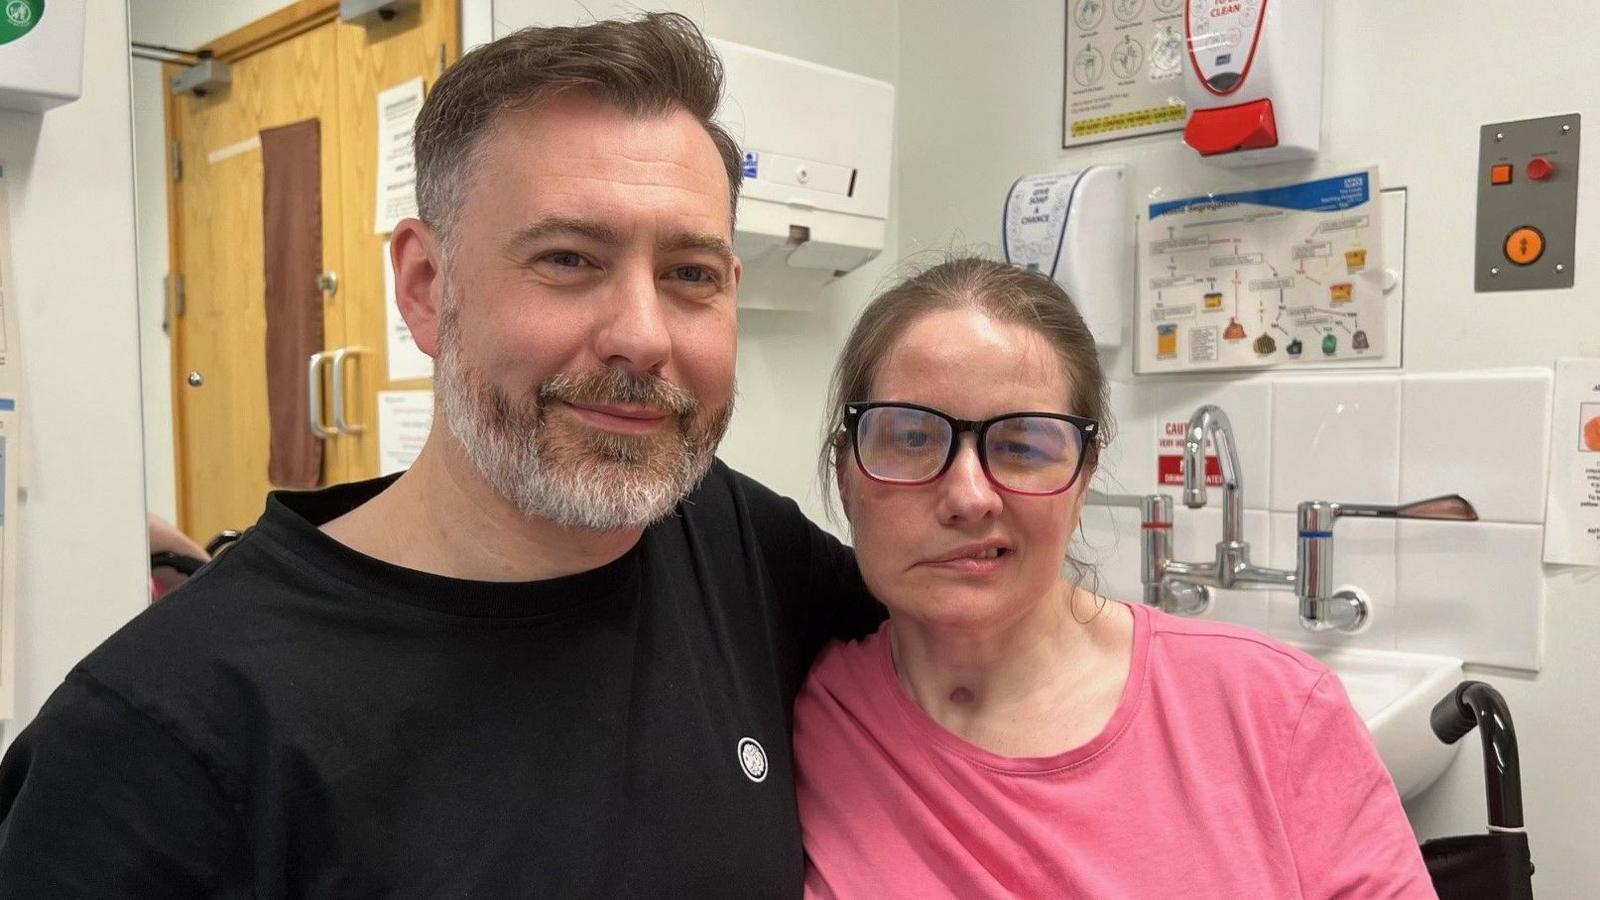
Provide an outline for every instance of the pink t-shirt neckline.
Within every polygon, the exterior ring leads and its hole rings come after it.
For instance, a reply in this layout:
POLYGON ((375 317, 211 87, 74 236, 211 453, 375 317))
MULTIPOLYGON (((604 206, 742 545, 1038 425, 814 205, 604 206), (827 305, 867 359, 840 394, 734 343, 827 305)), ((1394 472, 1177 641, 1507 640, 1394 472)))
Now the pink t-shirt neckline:
POLYGON ((947 729, 922 708, 907 691, 895 668, 890 635, 893 623, 888 621, 874 638, 876 662, 884 676, 879 684, 891 694, 893 703, 916 733, 946 750, 982 767, 999 773, 1017 775, 1044 775, 1063 771, 1092 762, 1116 743, 1135 720, 1144 698, 1149 647, 1149 610, 1143 606, 1109 600, 1128 608, 1134 617, 1133 644, 1128 675, 1116 710, 1100 732, 1084 744, 1057 754, 1038 757, 1010 757, 997 754, 969 742, 947 729))

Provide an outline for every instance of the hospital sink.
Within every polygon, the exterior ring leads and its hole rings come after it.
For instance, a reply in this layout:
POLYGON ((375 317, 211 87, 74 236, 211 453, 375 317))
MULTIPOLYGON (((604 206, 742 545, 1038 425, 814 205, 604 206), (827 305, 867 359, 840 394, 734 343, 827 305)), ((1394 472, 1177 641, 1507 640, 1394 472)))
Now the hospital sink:
POLYGON ((1428 717, 1433 706, 1462 680, 1462 660, 1448 657, 1391 651, 1299 645, 1300 649, 1323 662, 1339 676, 1355 708, 1365 722, 1403 800, 1414 798, 1441 776, 1460 746, 1443 744, 1431 731, 1428 717))

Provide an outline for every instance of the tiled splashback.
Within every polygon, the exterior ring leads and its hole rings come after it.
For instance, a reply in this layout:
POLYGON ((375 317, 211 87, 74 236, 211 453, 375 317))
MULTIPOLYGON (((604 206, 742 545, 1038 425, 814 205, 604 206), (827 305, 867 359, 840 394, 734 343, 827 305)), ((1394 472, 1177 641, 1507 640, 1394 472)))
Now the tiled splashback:
MULTIPOLYGON (((1540 667, 1544 590, 1541 556, 1550 423, 1551 373, 1547 370, 1509 370, 1467 375, 1323 376, 1260 377, 1245 381, 1112 383, 1111 390, 1117 429, 1093 486, 1109 493, 1165 492, 1174 495, 1174 556, 1184 560, 1209 560, 1221 535, 1220 490, 1213 488, 1206 508, 1192 511, 1181 503, 1181 485, 1158 485, 1158 453, 1169 422, 1183 422, 1204 402, 1219 405, 1232 421, 1243 473, 1246 536, 1254 563, 1289 569, 1295 564, 1295 506, 1304 500, 1389 504, 1458 492, 1474 504, 1482 521, 1474 523, 1340 519, 1334 529, 1334 582, 1362 587, 1374 605, 1371 623, 1359 634, 1312 634, 1299 626, 1291 592, 1219 591, 1211 615, 1260 629, 1287 640, 1447 654, 1478 663, 1527 669, 1540 667)), ((1120 598, 1139 598, 1139 518, 1135 510, 1087 507, 1074 555, 1097 566, 1101 593, 1120 598)))

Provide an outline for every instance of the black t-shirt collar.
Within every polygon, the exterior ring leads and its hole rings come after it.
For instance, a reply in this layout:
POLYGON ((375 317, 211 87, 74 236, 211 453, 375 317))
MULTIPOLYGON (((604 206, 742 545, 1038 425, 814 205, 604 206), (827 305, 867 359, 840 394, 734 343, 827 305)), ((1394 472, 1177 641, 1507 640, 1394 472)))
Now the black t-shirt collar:
POLYGON ((267 508, 255 529, 294 565, 312 567, 353 587, 391 600, 447 614, 483 618, 516 618, 551 615, 577 607, 592 607, 602 600, 630 597, 638 582, 642 547, 649 538, 649 530, 626 554, 598 568, 559 578, 526 582, 495 582, 458 579, 402 567, 359 553, 322 532, 320 526, 368 501, 390 486, 399 476, 395 475, 311 491, 275 491, 268 496, 267 508))

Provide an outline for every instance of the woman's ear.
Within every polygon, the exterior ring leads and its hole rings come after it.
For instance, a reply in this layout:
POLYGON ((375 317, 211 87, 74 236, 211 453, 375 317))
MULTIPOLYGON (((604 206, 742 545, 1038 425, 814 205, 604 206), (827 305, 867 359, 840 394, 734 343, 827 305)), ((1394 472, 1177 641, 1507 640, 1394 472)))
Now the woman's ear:
POLYGON ((852 487, 849 479, 848 452, 841 439, 835 446, 834 453, 834 467, 835 483, 839 495, 841 507, 848 523, 851 519, 852 501, 852 487))

